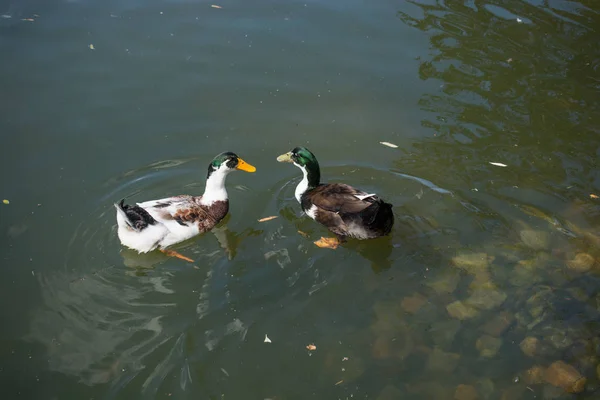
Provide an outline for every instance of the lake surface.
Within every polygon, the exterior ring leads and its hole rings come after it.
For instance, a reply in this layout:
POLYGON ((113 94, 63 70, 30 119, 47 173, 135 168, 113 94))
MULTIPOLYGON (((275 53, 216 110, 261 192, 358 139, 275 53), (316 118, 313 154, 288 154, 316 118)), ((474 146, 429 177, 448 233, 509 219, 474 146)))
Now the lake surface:
POLYGON ((3 398, 52 399, 529 399, 597 399, 600 394, 600 105, 600 7, 596 1, 469 1, 465 2, 343 1, 103 1, 0 1, 0 199, 1 254, 0 305, 0 378, 3 398), (230 214, 217 230, 174 247, 195 263, 157 254, 138 255, 119 246, 113 203, 125 197, 131 203, 178 194, 202 194, 208 162, 222 151, 233 151, 258 168, 256 174, 236 173, 229 176, 230 214), (349 243, 335 250, 317 248, 313 242, 328 232, 302 214, 293 194, 301 171, 274 159, 298 145, 310 147, 320 162, 324 180, 349 183, 392 202, 397 221, 390 238, 349 243))

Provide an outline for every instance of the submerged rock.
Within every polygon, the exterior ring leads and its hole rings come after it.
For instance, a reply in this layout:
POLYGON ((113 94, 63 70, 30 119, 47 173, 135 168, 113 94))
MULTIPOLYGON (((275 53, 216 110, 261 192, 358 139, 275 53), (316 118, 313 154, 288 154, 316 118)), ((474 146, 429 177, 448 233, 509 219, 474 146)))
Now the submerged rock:
POLYGON ((524 230, 520 232, 520 237, 524 245, 536 251, 549 249, 550 245, 550 236, 548 232, 539 230, 524 230))
POLYGON ((427 298, 419 293, 414 293, 412 296, 406 297, 401 301, 401 307, 407 312, 413 314, 417 312, 427 301, 427 298))
POLYGON ((437 322, 432 323, 429 333, 432 339, 435 343, 437 345, 444 348, 452 344, 456 335, 459 330, 461 326, 461 322, 455 318, 450 320, 437 322))
POLYGON ((463 269, 472 274, 474 274, 482 270, 487 270, 490 261, 493 260, 493 257, 490 258, 486 253, 464 253, 456 256, 452 258, 453 264, 459 268, 463 269))
POLYGON ((476 342, 476 347, 482 357, 486 357, 490 358, 495 356, 499 350, 502 345, 502 340, 498 338, 488 335, 482 335, 476 342))
POLYGON ((586 253, 579 253, 571 260, 567 261, 568 268, 574 271, 579 272, 587 272, 593 267, 595 263, 595 259, 590 255, 586 253))
POLYGON ((574 367, 562 361, 556 361, 548 367, 545 373, 545 381, 556 387, 560 387, 564 390, 570 393, 579 393, 584 390, 587 379, 580 374, 574 367))
POLYGON ((524 354, 530 357, 534 357, 539 348, 539 341, 537 338, 533 337, 526 337, 519 345, 521 349, 524 354))
POLYGON ((476 308, 470 305, 464 304, 462 301, 458 300, 446 306, 447 311, 450 316, 457 319, 462 320, 468 319, 476 316, 480 313, 476 308))
POLYGON ((546 372, 544 368, 540 366, 534 366, 525 372, 525 374, 524 379, 526 383, 531 385, 543 383, 545 379, 545 372, 546 372))
POLYGON ((495 391, 495 386, 493 381, 489 378, 482 378, 477 382, 476 387, 478 392, 481 396, 484 399, 486 399, 491 398, 495 391))
POLYGON ((427 365, 427 369, 436 372, 442 372, 449 373, 453 371, 457 366, 460 358, 460 354, 445 352, 438 348, 434 348, 429 354, 427 365))
POLYGON ((461 276, 459 271, 455 269, 446 269, 436 277, 431 280, 427 280, 426 285, 432 289, 439 295, 447 294, 451 294, 456 288, 460 280, 461 276))
POLYGON ((491 319, 484 325, 480 328, 483 332, 489 335, 498 337, 504 333, 514 320, 514 316, 510 312, 504 311, 499 314, 491 319))
POLYGON ((503 292, 492 288, 486 289, 475 289, 469 298, 464 302, 468 305, 480 309, 484 310, 488 310, 496 307, 501 305, 506 299, 507 295, 503 292))
POLYGON ((457 400, 477 400, 478 398, 478 394, 476 388, 470 385, 466 385, 462 384, 458 385, 455 391, 454 395, 454 399, 457 400))

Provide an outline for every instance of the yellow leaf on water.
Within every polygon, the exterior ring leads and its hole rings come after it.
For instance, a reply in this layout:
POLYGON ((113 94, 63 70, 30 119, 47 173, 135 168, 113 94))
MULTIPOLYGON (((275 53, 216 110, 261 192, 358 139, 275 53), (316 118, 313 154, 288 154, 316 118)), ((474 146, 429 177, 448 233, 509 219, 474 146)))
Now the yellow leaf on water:
POLYGON ((218 5, 211 5, 212 8, 222 9, 222 7, 218 5))
POLYGON ((310 351, 312 351, 316 350, 316 346, 314 344, 310 344, 305 347, 310 351))
POLYGON ((304 237, 308 238, 309 236, 308 234, 300 230, 296 231, 304 237))
POLYGON ((8 205, 10 203, 9 200, 5 199, 1 202, 4 202, 2 203, 8 205))
POLYGON ((590 194, 590 198, 595 199, 599 199, 600 197, 594 194, 590 194))
POLYGON ((95 48, 93 44, 89 44, 89 46, 88 46, 91 50, 95 50, 95 48))
POLYGON ((278 218, 277 216, 268 216, 270 217, 266 217, 258 220, 258 222, 264 222, 272 220, 278 218))

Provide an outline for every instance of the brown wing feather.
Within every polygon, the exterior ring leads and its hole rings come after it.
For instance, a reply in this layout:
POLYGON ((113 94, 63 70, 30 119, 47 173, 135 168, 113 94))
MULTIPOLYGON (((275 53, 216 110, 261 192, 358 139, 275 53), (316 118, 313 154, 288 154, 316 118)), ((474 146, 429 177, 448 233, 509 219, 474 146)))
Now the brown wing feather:
POLYGON ((346 184, 339 184, 328 184, 319 186, 311 190, 307 195, 307 200, 319 208, 328 211, 341 214, 347 214, 358 213, 370 206, 373 202, 377 200, 376 196, 361 200, 355 196, 363 196, 368 194, 346 184))

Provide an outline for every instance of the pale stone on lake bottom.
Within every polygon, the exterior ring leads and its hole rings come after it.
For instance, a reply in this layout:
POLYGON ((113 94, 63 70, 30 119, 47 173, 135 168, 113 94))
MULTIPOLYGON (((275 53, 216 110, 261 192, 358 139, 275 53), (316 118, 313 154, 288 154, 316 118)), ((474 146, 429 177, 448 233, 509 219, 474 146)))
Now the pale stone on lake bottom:
POLYGON ((450 316, 457 319, 462 320, 472 318, 478 315, 479 311, 471 305, 467 305, 458 300, 446 306, 447 311, 450 316))
POLYGON ((426 302, 427 298, 419 293, 414 293, 412 296, 406 297, 401 301, 401 307, 407 312, 413 314, 417 312, 426 302))
POLYGON ((446 269, 445 272, 441 273, 436 277, 432 280, 427 280, 424 284, 433 289, 438 295, 445 294, 449 294, 453 292, 456 288, 460 280, 460 271, 453 269, 446 269))
POLYGON ((526 383, 531 385, 540 384, 544 382, 545 378, 545 370, 543 367, 539 366, 534 366, 525 372, 524 379, 526 383))
POLYGON ((488 335, 482 335, 476 342, 476 347, 482 357, 490 358, 495 356, 499 350, 502 345, 502 340, 498 338, 488 335))
POLYGON ((537 338, 533 337, 527 337, 521 341, 520 346, 521 349, 524 354, 530 357, 534 357, 537 350, 539 346, 539 341, 537 338))
POLYGON ((590 255, 586 253, 579 253, 571 260, 567 261, 568 268, 574 271, 579 272, 587 272, 592 268, 595 263, 595 259, 590 255))
POLYGON ((464 253, 456 256, 452 258, 454 265, 471 273, 475 273, 482 270, 487 269, 489 264, 489 259, 487 253, 464 253))
POLYGON ((562 361, 556 361, 547 368, 545 375, 545 381, 556 387, 560 387, 570 393, 579 393, 584 390, 587 379, 580 374, 574 367, 562 361))
POLYGON ((548 232, 539 230, 524 230, 520 232, 520 236, 523 243, 528 247, 534 250, 547 250, 550 246, 550 236, 548 232))
POLYGON ((488 310, 499 306, 505 301, 507 296, 505 293, 495 289, 477 289, 472 292, 470 297, 466 300, 465 299, 465 304, 469 305, 476 308, 484 310, 488 310))
POLYGON ((476 400, 478 399, 478 395, 477 391, 474 386, 461 384, 456 389, 454 395, 454 399, 457 400, 476 400))

